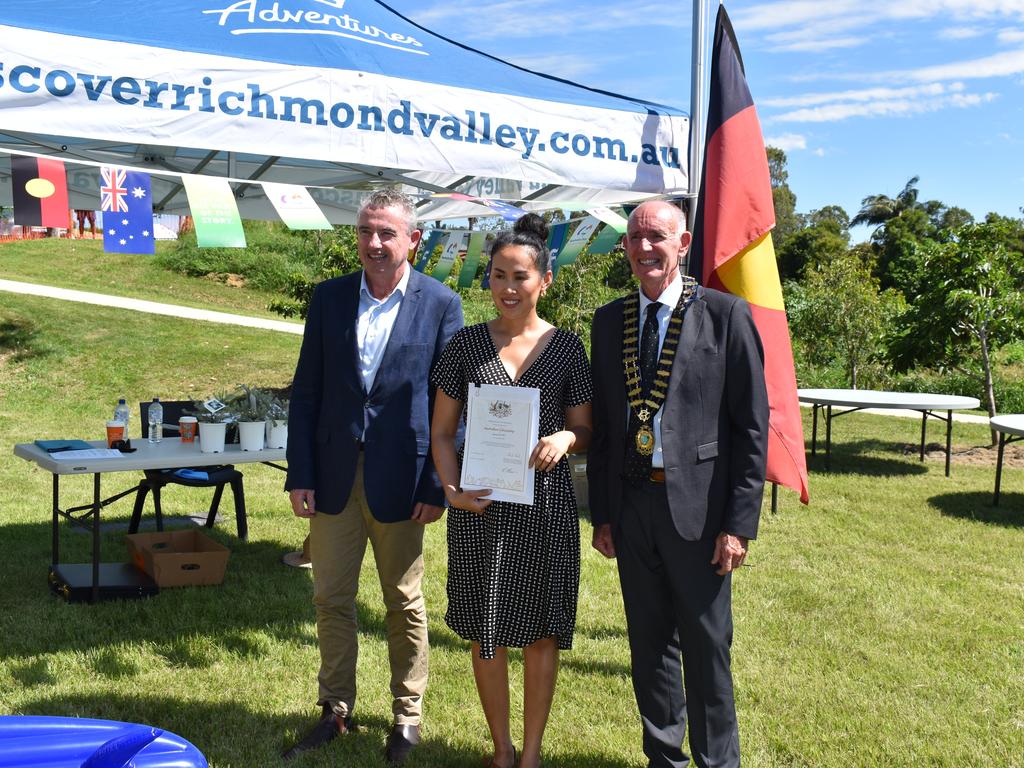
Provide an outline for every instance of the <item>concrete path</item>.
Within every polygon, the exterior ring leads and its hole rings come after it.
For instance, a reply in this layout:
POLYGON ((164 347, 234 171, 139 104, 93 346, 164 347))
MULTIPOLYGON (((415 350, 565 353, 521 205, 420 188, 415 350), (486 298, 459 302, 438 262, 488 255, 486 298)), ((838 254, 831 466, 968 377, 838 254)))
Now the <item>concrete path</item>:
POLYGON ((260 318, 129 298, 8 280, 0 279, 0 291, 64 300, 186 319, 192 319, 216 323, 271 330, 301 335, 304 328, 303 324, 278 320, 260 318))

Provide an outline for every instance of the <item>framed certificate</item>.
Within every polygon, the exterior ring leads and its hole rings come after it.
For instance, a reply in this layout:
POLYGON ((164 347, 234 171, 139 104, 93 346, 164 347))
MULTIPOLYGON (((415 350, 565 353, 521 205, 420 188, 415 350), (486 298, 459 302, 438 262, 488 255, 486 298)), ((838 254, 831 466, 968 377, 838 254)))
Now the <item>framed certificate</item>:
POLYGON ((493 489, 488 499, 531 505, 534 499, 535 470, 528 466, 530 455, 538 440, 540 407, 540 390, 535 388, 489 385, 469 386, 467 409, 467 427, 460 485, 466 490, 493 489))

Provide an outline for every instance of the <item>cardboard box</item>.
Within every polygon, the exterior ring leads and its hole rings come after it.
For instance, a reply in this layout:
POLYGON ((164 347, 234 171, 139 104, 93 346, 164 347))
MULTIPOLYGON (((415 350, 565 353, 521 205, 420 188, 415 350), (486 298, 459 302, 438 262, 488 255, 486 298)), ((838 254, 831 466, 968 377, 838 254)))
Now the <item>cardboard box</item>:
POLYGON ((126 535, 126 540, 132 562, 140 569, 146 572, 161 588, 183 586, 220 584, 223 580, 230 550, 196 530, 176 531, 126 535))

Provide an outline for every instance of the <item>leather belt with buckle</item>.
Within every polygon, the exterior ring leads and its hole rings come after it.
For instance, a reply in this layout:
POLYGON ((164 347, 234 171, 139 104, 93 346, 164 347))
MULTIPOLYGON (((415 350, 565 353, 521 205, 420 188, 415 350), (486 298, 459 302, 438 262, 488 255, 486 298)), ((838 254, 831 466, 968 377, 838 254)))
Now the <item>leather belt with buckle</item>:
POLYGON ((650 472, 649 477, 650 482, 657 483, 665 483, 665 470, 662 468, 653 468, 650 472))

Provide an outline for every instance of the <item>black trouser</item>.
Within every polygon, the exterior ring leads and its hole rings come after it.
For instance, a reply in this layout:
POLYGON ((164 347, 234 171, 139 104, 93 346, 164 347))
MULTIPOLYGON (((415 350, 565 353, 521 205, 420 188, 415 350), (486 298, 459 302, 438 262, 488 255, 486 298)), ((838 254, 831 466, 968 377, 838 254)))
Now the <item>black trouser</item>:
POLYGON ((719 577, 711 563, 715 540, 684 541, 673 526, 664 485, 645 482, 625 485, 619 526, 614 538, 631 650, 633 686, 643 726, 643 747, 651 768, 682 768, 690 763, 682 747, 686 722, 689 717, 689 741, 695 764, 701 768, 735 768, 740 765, 738 732, 730 666, 730 648, 732 637, 731 576, 719 577))

